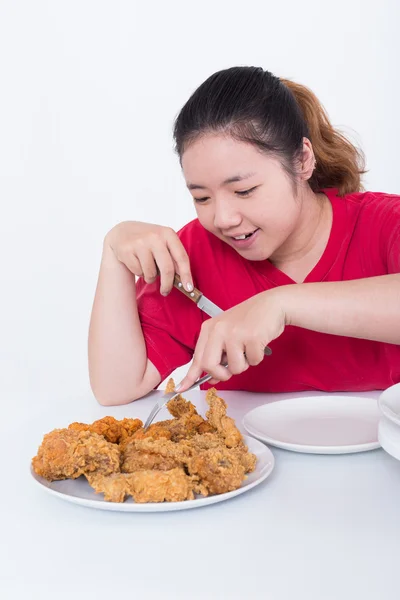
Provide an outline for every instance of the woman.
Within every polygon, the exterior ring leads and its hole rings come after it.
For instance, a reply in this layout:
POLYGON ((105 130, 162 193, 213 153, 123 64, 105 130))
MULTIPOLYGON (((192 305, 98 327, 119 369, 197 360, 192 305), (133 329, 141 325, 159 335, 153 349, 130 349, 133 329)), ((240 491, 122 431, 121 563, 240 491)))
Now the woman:
POLYGON ((106 236, 89 333, 89 367, 92 389, 101 405, 125 404, 150 392, 178 366, 194 361, 180 387, 183 392, 205 371, 212 375, 219 388, 269 392, 309 390, 356 391, 385 388, 400 380, 400 196, 379 193, 361 192, 360 176, 364 173, 361 153, 333 128, 320 103, 308 88, 278 78, 261 68, 237 67, 215 73, 198 88, 179 113, 175 123, 174 136, 185 180, 192 194, 198 218, 176 234, 169 227, 129 221, 117 225, 106 236), (173 286, 174 272, 178 272, 188 291, 194 285, 226 312, 211 320, 173 286), (271 345, 273 355, 264 357, 264 346, 271 345), (225 354, 229 368, 220 365, 225 354))

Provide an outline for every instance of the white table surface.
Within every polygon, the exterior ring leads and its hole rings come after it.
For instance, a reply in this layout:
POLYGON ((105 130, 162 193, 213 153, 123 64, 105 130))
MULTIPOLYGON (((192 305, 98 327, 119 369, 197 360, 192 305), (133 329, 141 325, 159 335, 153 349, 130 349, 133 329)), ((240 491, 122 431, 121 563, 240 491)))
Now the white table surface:
MULTIPOLYGON (((165 513, 116 513, 85 508, 68 503, 46 494, 30 479, 29 466, 44 433, 73 421, 92 421, 109 413, 117 417, 145 417, 160 391, 127 406, 108 408, 99 406, 90 396, 66 400, 40 401, 37 409, 18 415, 18 406, 11 407, 14 418, 0 419, 2 459, 0 558, 0 596, 2 600, 95 599, 202 599, 341 600, 394 600, 400 598, 399 562, 400 558, 400 463, 380 449, 364 453, 334 456, 300 454, 272 448, 276 462, 273 474, 257 488, 231 500, 197 509, 165 513)), ((246 411, 267 402, 292 396, 226 392, 220 394, 228 401, 229 413, 239 424, 246 411)), ((204 393, 193 391, 187 395, 204 414, 204 393)), ((364 395, 377 397, 378 393, 372 392, 364 395)))

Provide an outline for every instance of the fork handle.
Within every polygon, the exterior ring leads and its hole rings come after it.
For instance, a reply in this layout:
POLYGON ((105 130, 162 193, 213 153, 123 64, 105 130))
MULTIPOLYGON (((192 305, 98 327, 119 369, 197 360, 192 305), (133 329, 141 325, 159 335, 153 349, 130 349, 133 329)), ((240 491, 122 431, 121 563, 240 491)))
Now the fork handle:
MULTIPOLYGON (((208 381, 212 378, 212 375, 208 374, 204 376, 196 381, 193 385, 188 388, 185 392, 191 390, 208 381)), ((221 363, 221 366, 228 367, 228 363, 224 362, 225 363, 221 363)))

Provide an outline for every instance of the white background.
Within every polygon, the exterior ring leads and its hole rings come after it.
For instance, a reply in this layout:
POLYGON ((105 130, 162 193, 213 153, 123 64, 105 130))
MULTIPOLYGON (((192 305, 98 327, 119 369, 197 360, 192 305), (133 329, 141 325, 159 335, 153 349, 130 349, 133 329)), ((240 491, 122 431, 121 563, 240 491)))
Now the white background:
POLYGON ((90 397, 86 356, 87 330, 97 275, 103 237, 115 223, 128 219, 150 221, 178 228, 196 216, 172 144, 173 119, 194 89, 214 71, 236 65, 257 65, 310 86, 325 105, 334 124, 348 132, 365 149, 369 171, 365 181, 367 189, 398 193, 399 85, 398 0, 294 1, 288 2, 248 1, 155 2, 80 0, 58 1, 0 0, 0 248, 1 264, 0 359, 3 417, 12 403, 26 413, 73 396, 90 397))

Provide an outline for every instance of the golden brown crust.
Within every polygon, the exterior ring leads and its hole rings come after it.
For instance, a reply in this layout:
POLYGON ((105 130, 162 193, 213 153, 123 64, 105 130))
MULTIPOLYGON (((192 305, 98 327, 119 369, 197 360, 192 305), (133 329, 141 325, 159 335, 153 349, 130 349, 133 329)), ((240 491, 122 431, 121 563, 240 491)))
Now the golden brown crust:
POLYGON ((245 478, 245 469, 238 455, 227 448, 220 447, 205 450, 191 458, 188 464, 189 474, 197 476, 203 487, 206 488, 209 494, 220 494, 238 489, 245 478))
POLYGON ((67 429, 57 429, 45 435, 37 454, 32 461, 34 471, 39 475, 49 480, 56 480, 68 478, 74 479, 85 473, 96 472, 107 474, 120 471, 120 453, 117 446, 106 441, 103 436, 87 431, 79 431, 67 429))
POLYGON ((134 434, 143 424, 140 419, 133 419, 125 418, 119 421, 111 416, 107 416, 90 424, 78 423, 71 423, 68 428, 77 431, 89 431, 103 436, 108 442, 115 443, 120 443, 134 434))
POLYGON ((183 469, 179 467, 166 471, 154 471, 150 470, 137 472, 129 474, 113 474, 108 476, 98 475, 88 475, 87 478, 91 486, 95 489, 96 493, 104 493, 104 499, 107 501, 118 502, 123 502, 126 496, 132 496, 135 502, 139 503, 156 502, 174 502, 194 499, 193 489, 194 485, 191 477, 187 475, 183 469))
POLYGON ((241 434, 237 428, 233 419, 227 416, 226 412, 227 406, 224 400, 218 396, 215 388, 212 388, 207 391, 206 400, 210 407, 206 414, 209 422, 220 435, 224 438, 226 446, 230 448, 243 444, 243 439, 241 434))
POLYGON ((171 458, 166 458, 158 454, 146 451, 142 451, 137 448, 136 440, 131 440, 124 449, 121 454, 122 458, 121 467, 121 471, 125 473, 131 473, 142 470, 163 470, 163 471, 172 469, 179 464, 171 458))

